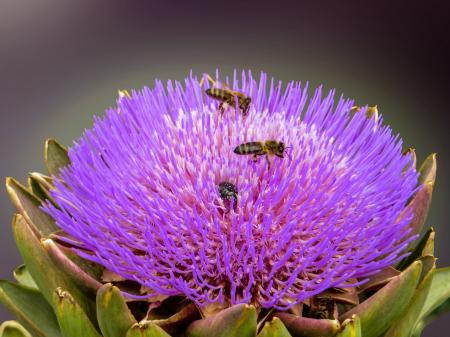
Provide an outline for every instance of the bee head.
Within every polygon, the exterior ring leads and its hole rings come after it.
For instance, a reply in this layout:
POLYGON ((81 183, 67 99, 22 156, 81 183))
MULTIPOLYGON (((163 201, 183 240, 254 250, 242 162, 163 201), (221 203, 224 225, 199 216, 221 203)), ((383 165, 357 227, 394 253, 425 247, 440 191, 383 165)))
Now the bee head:
POLYGON ((278 144, 278 148, 277 150, 279 154, 283 154, 285 150, 285 146, 284 142, 279 142, 278 144))
POLYGON ((242 110, 244 114, 244 115, 248 113, 249 107, 250 107, 251 99, 250 97, 246 96, 241 100, 239 105, 242 110))

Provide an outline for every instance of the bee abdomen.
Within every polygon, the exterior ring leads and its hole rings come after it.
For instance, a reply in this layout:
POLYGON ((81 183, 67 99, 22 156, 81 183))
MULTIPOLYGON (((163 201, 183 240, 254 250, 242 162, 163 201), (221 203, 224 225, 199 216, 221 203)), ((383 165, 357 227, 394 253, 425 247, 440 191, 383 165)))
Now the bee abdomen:
POLYGON ((229 98, 230 95, 227 95, 227 93, 225 90, 217 88, 209 88, 205 91, 207 95, 215 99, 221 100, 225 100, 229 98))
POLYGON ((241 155, 256 154, 264 154, 264 150, 261 142, 249 142, 247 143, 241 144, 234 149, 234 153, 241 155))

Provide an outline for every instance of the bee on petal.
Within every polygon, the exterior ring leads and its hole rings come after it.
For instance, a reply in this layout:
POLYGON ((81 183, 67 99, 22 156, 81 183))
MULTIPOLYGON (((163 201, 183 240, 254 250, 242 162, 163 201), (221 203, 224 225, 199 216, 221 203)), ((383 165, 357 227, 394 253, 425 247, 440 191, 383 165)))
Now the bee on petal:
POLYGON ((220 88, 212 87, 214 88, 209 88, 205 91, 208 96, 221 102, 219 106, 219 109, 221 112, 223 114, 227 105, 234 107, 236 106, 236 97, 237 99, 239 108, 245 116, 248 112, 251 101, 251 98, 242 93, 237 91, 233 91, 225 88, 220 88))
POLYGON ((269 157, 274 155, 281 158, 284 158, 284 154, 286 147, 284 143, 280 141, 272 140, 268 140, 264 142, 250 142, 241 144, 234 149, 234 153, 241 155, 253 155, 253 161, 256 161, 258 156, 265 155, 268 165, 269 170, 270 168, 270 162, 269 157))
POLYGON ((219 111, 223 114, 227 106, 236 107, 236 98, 238 107, 242 112, 245 116, 247 114, 251 103, 251 98, 243 93, 226 88, 218 88, 215 81, 208 75, 207 76, 208 80, 213 84, 213 87, 205 90, 206 95, 212 98, 221 102, 219 106, 219 111))
POLYGON ((224 201, 227 201, 227 203, 231 203, 233 200, 233 205, 236 206, 237 204, 237 193, 238 193, 237 189, 235 185, 229 182, 224 181, 219 184, 218 190, 221 197, 224 201))

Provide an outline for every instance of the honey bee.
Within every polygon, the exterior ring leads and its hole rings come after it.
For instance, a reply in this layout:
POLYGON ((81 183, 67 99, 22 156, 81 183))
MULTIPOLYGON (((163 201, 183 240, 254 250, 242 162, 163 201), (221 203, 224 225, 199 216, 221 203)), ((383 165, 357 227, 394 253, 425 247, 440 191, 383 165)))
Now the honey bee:
POLYGON ((219 184, 218 190, 221 197, 223 199, 228 202, 230 202, 233 200, 234 207, 235 206, 237 205, 237 189, 235 185, 229 182, 224 181, 219 184))
POLYGON ((218 88, 215 87, 206 89, 205 93, 212 98, 217 100, 221 102, 219 106, 219 109, 223 115, 226 105, 229 105, 233 107, 237 104, 235 99, 237 96, 238 103, 238 107, 245 116, 248 112, 251 101, 251 98, 240 92, 224 88, 218 88))
POLYGON ((270 162, 269 157, 274 155, 281 158, 284 158, 284 153, 286 149, 284 142, 273 140, 268 140, 264 142, 250 142, 241 144, 234 149, 234 153, 241 155, 253 155, 253 161, 257 161, 257 156, 265 155, 268 165, 269 170, 270 168, 270 162))
MULTIPOLYGON (((221 102, 219 106, 219 109, 223 115, 224 112, 227 105, 234 107, 236 106, 236 97, 237 99, 237 103, 239 108, 245 116, 248 112, 251 102, 251 98, 247 96, 243 93, 226 88, 218 88, 215 81, 207 74, 207 78, 214 86, 205 90, 205 93, 210 97, 221 102)), ((204 83, 202 79, 201 84, 204 83)))

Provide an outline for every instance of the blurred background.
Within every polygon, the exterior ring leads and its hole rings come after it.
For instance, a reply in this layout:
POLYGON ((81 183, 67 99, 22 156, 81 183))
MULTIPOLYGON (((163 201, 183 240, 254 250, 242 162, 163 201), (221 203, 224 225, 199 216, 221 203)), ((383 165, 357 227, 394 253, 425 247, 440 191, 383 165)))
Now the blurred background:
MULTIPOLYGON (((438 152, 438 179, 428 224, 434 226, 437 232, 436 252, 439 266, 450 265, 449 232, 449 176, 448 125, 450 84, 449 75, 449 6, 446 1, 434 2, 389 1, 363 2, 322 1, 270 2, 196 1, 26 0, 0 0, 0 177, 13 176, 24 182, 30 171, 44 171, 43 144, 46 137, 55 137, 68 146, 92 125, 93 115, 101 115, 106 108, 115 104, 118 89, 137 88, 153 84, 154 78, 183 80, 191 68, 195 73, 214 72, 217 67, 230 75, 233 69, 251 68, 255 74, 262 70, 284 81, 293 80, 310 81, 310 88, 323 83, 326 89, 336 88, 338 93, 355 99, 358 104, 377 104, 387 123, 403 137, 405 145, 415 147, 420 162, 431 152, 438 152)), ((13 210, 5 193, 0 193, 0 278, 12 279, 12 270, 21 263, 12 238, 10 226, 13 210)), ((440 332, 450 330, 450 322, 444 317, 425 330, 424 336, 443 336, 440 332)), ((0 321, 10 317, 4 309, 0 308, 0 321)))

